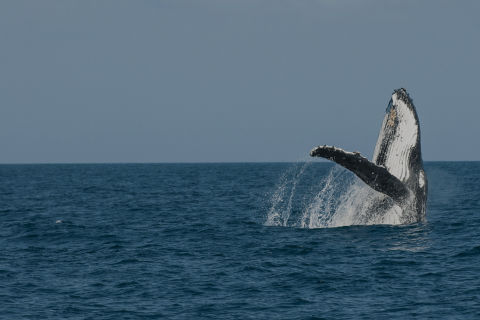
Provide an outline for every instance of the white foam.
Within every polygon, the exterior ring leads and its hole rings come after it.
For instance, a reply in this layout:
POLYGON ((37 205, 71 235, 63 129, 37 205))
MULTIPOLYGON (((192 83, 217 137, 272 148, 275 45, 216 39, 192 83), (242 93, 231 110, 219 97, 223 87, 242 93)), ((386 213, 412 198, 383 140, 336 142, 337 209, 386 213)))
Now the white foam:
POLYGON ((392 200, 385 195, 374 190, 347 170, 337 165, 333 167, 325 178, 317 186, 313 186, 314 192, 304 195, 304 201, 300 204, 300 208, 294 208, 293 200, 295 196, 296 186, 308 165, 294 168, 297 172, 286 171, 271 199, 271 207, 267 214, 266 226, 285 226, 305 228, 325 228, 355 225, 389 224, 394 225, 404 223, 402 208, 392 203, 384 208, 377 206, 379 202, 392 200), (297 216, 292 212, 296 212, 297 216))
MULTIPOLYGON (((399 206, 395 205, 385 211, 382 208, 374 206, 387 197, 383 194, 379 193, 372 189, 357 178, 353 178, 352 182, 340 196, 339 198, 333 201, 337 203, 332 212, 328 204, 318 201, 303 214, 310 216, 310 224, 303 227, 314 228, 336 227, 356 225, 391 224, 394 225, 402 223, 401 218, 402 210, 399 206)), ((336 189, 336 182, 329 185, 336 189)))

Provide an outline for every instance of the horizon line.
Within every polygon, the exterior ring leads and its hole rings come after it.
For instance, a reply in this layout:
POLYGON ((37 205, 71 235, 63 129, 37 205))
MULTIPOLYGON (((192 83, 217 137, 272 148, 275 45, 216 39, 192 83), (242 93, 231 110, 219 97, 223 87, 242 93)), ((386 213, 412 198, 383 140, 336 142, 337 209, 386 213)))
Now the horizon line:
MULTIPOLYGON (((291 161, 284 160, 286 161, 176 161, 154 162, 142 161, 134 162, 136 161, 127 162, 129 161, 107 162, 4 162, 6 163, 0 162, 0 165, 99 165, 114 164, 118 165, 123 164, 257 164, 280 163, 304 163, 308 162, 323 163, 335 163, 331 161, 325 160, 318 159, 320 160, 315 160, 307 161, 303 160, 291 161)), ((423 163, 448 162, 480 162, 480 160, 424 160, 423 163)))

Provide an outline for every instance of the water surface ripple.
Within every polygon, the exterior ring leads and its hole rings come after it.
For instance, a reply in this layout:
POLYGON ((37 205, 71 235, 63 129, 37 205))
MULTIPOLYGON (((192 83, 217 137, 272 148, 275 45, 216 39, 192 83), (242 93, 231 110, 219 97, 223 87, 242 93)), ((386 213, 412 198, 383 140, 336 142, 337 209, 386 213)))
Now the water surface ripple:
MULTIPOLYGON (((410 225, 378 225, 312 229, 295 226, 265 226, 272 198, 284 174, 299 164, 120 164, 88 165, 0 165, 0 318, 9 319, 370 319, 479 319, 480 313, 480 162, 426 162, 430 190, 426 223, 410 225)), ((306 197, 330 171, 331 163, 313 163, 306 168, 290 203, 290 220, 301 216, 300 208, 306 197)))

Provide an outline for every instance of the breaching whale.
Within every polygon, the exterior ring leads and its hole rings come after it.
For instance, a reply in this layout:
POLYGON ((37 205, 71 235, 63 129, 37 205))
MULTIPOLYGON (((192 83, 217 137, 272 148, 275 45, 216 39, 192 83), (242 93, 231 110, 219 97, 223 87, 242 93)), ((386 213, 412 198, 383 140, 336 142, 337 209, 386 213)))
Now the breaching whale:
POLYGON ((358 152, 349 152, 333 146, 319 146, 311 150, 310 155, 314 157, 322 157, 333 161, 351 171, 373 189, 385 195, 378 199, 374 206, 385 212, 395 206, 401 210, 402 223, 411 223, 425 220, 427 193, 427 178, 424 171, 421 153, 420 132, 420 127, 417 113, 412 100, 405 89, 401 88, 394 91, 388 105, 378 138, 372 161, 364 157, 358 152))

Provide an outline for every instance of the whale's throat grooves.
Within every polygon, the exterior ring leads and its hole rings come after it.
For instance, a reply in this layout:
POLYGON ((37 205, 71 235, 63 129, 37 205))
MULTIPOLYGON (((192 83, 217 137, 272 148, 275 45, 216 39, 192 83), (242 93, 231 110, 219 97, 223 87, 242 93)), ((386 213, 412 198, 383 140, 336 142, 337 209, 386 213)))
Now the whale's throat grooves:
POLYGON ((395 93, 390 102, 380 131, 373 158, 373 162, 386 168, 389 172, 400 180, 405 182, 410 176, 411 158, 412 152, 417 146, 419 133, 417 120, 412 106, 409 105, 395 93))

